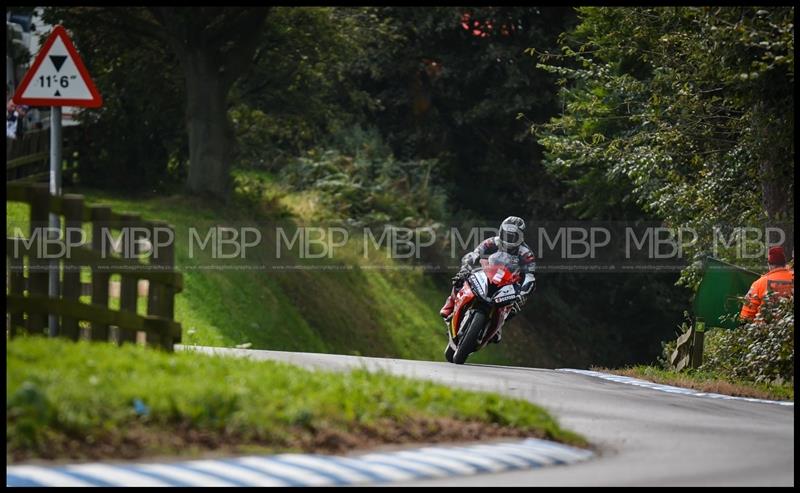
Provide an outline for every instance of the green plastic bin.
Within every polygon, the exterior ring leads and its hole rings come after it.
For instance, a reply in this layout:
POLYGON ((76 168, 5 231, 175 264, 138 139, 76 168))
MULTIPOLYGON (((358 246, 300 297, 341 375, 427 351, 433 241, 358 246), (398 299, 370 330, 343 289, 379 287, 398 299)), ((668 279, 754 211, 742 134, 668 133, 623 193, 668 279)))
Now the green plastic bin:
POLYGON ((720 321, 721 316, 729 314, 738 314, 742 308, 739 298, 745 295, 754 281, 759 278, 760 274, 748 270, 712 257, 707 257, 704 261, 704 270, 701 282, 693 303, 694 312, 696 317, 705 321, 707 328, 720 327, 727 329, 734 329, 739 324, 734 320, 720 321))

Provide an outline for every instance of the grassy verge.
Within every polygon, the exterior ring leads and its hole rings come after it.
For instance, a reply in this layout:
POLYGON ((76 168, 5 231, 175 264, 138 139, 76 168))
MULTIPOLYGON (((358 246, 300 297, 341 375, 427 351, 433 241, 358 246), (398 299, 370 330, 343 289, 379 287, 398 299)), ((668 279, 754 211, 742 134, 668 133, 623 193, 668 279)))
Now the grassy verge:
POLYGON ((207 451, 238 453, 293 451, 337 452, 389 443, 476 440, 504 436, 545 438, 579 446, 587 444, 583 438, 562 428, 542 409, 526 401, 505 398, 495 394, 468 392, 430 383, 363 371, 343 373, 313 372, 282 363, 188 353, 169 354, 133 345, 118 347, 103 343, 74 342, 36 337, 22 337, 9 341, 7 352, 7 463, 34 458, 59 459, 131 458, 158 455, 194 456, 207 451))
POLYGON ((782 385, 764 384, 742 381, 730 381, 709 372, 703 372, 691 369, 683 372, 670 371, 650 366, 640 365, 633 367, 621 369, 593 368, 593 370, 647 380, 657 383, 695 389, 699 391, 735 396, 777 400, 794 400, 794 388, 790 382, 782 385))

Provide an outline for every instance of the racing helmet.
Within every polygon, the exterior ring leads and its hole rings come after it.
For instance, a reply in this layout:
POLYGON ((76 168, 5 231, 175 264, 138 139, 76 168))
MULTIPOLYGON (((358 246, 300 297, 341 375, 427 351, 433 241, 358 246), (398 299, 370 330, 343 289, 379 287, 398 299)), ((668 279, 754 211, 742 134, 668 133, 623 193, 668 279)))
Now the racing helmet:
POLYGON ((504 222, 500 228, 498 236, 498 246, 501 251, 508 252, 513 252, 523 243, 523 235, 521 229, 517 226, 513 224, 504 222))
POLYGON ((505 224, 512 224, 516 226, 520 231, 524 231, 526 227, 525 222, 522 218, 515 216, 509 216, 501 222, 501 226, 505 224))

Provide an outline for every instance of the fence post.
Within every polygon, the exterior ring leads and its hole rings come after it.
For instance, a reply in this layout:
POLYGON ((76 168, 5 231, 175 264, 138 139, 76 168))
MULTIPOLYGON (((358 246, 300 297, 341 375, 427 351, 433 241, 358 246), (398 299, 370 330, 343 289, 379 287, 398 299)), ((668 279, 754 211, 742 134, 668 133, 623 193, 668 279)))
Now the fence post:
MULTIPOLYGON (((21 253, 15 256, 12 252, 7 252, 7 257, 9 261, 9 294, 23 295, 25 289, 25 285, 23 256, 21 253)), ((24 329, 24 315, 22 311, 11 314, 10 318, 9 337, 16 337, 18 329, 24 329)))
MULTIPOLYGON (((30 218, 30 238, 35 236, 36 240, 30 253, 29 260, 29 295, 48 297, 49 280, 48 261, 42 259, 40 255, 44 250, 44 237, 48 236, 45 229, 49 224, 49 207, 50 199, 49 186, 45 184, 36 184, 31 187, 30 218)), ((43 334, 47 318, 45 313, 28 313, 27 324, 28 332, 32 334, 43 334)))
MULTIPOLYGON (((120 299, 120 310, 131 312, 137 314, 138 287, 138 280, 136 271, 121 272, 120 299)), ((139 258, 135 255, 136 239, 133 235, 132 229, 122 229, 123 238, 125 241, 123 244, 123 256, 128 255, 134 258, 139 258), (133 248, 134 251, 126 251, 125 243, 133 248)), ((127 342, 135 343, 137 335, 135 330, 119 327, 118 343, 121 344, 127 342)), ((136 214, 121 213, 120 216, 123 228, 131 228, 139 225, 140 216, 136 214)))
POLYGON ((704 330, 705 324, 702 319, 698 318, 695 323, 692 344, 691 368, 697 368, 702 365, 704 344, 704 330))
MULTIPOLYGON (((77 232, 81 231, 83 215, 83 196, 73 194, 65 194, 62 198, 62 211, 65 218, 65 230, 64 239, 68 246, 77 232)), ((62 299, 79 302, 81 294, 81 287, 80 280, 81 268, 80 264, 72 261, 68 250, 63 262, 63 276, 62 299)), ((78 340, 80 335, 79 320, 64 316, 62 320, 62 333, 67 337, 73 340, 78 340)))
MULTIPOLYGON (((90 206, 92 225, 92 249, 98 253, 103 251, 110 252, 110 248, 104 248, 105 238, 104 230, 109 226, 109 222, 111 218, 111 208, 107 206, 98 205, 94 206, 90 206)), ((102 269, 100 265, 91 265, 91 303, 108 309, 109 293, 109 286, 110 274, 102 269)), ((109 341, 109 325, 96 322, 91 322, 91 339, 97 341, 109 341)))
MULTIPOLYGON (((170 286, 151 281, 149 286, 148 299, 148 314, 162 317, 173 320, 174 310, 174 298, 175 290, 170 286)), ((174 241, 160 246, 158 233, 159 229, 168 228, 174 233, 174 228, 165 221, 151 221, 152 227, 153 249, 150 264, 156 268, 163 268, 169 272, 174 272, 174 241)), ((164 333, 159 335, 158 345, 169 351, 173 351, 173 345, 180 342, 180 334, 164 333)))
MULTIPOLYGON (((170 320, 174 320, 174 303, 177 290, 172 286, 163 286, 164 299, 163 303, 164 307, 164 316, 170 320)), ((170 266, 168 272, 176 273, 175 249, 173 241, 164 247, 163 253, 164 259, 164 265, 170 266)), ((173 352, 174 344, 180 344, 182 339, 182 332, 179 327, 177 333, 172 333, 168 335, 168 345, 166 349, 173 352)), ((175 234, 175 226, 167 224, 168 228, 175 234)))

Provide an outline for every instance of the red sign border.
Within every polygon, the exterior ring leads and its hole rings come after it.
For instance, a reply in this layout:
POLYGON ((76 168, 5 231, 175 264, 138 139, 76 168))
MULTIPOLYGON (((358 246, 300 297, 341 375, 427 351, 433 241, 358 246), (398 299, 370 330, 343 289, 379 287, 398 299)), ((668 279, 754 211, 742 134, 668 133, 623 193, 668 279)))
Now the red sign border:
POLYGON ((35 61, 22 80, 13 97, 14 103, 36 106, 75 106, 91 108, 97 108, 102 106, 102 99, 85 66, 66 30, 62 25, 56 25, 54 29, 39 52, 35 61), (21 97, 58 36, 60 36, 70 56, 75 64, 89 91, 92 96, 91 100, 81 99, 25 98, 21 97))

